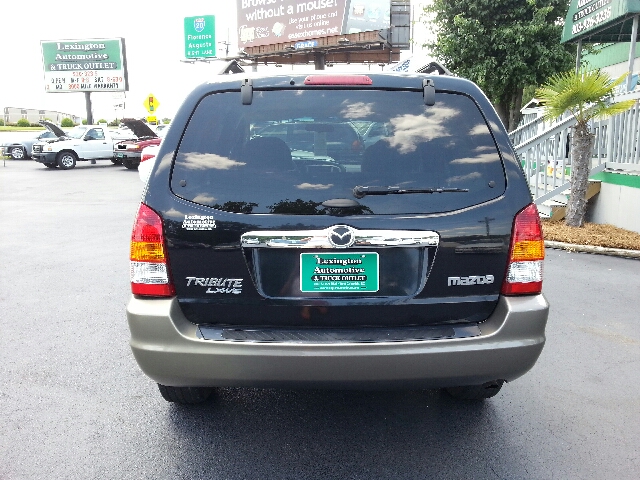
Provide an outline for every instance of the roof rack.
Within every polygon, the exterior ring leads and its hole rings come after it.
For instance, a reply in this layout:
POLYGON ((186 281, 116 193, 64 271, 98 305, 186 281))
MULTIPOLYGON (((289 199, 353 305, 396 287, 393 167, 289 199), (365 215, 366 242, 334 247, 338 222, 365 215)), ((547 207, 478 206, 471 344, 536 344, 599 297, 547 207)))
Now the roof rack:
POLYGON ((433 61, 426 65, 416 70, 419 73, 432 73, 436 72, 440 75, 454 76, 454 74, 442 65, 437 62, 433 61))

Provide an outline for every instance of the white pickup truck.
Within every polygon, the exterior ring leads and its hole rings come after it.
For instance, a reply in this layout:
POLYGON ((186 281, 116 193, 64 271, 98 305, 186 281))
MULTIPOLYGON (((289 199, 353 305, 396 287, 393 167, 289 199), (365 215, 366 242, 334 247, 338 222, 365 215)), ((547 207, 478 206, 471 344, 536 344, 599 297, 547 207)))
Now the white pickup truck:
POLYGON ((96 160, 109 160, 114 161, 114 143, 121 141, 126 138, 135 137, 134 135, 118 135, 108 130, 107 125, 80 125, 67 132, 63 131, 53 123, 46 121, 40 121, 46 128, 59 135, 57 139, 47 142, 38 142, 33 145, 31 155, 34 160, 43 164, 49 168, 73 169, 78 161, 90 161, 94 164, 96 160))

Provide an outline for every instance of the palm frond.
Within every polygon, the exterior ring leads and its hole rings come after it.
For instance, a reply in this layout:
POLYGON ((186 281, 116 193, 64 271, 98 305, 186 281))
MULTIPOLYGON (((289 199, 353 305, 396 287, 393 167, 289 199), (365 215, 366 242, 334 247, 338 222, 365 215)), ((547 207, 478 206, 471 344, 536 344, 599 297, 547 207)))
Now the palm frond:
POLYGON ((604 119, 612 116, 617 115, 626 111, 633 107, 636 102, 635 100, 627 100, 607 105, 604 108, 593 115, 593 118, 604 119))
POLYGON ((551 77, 548 82, 536 91, 536 95, 545 105, 544 119, 549 120, 556 119, 569 110, 580 123, 585 123, 592 118, 603 118, 623 112, 632 106, 634 102, 629 105, 627 101, 611 105, 607 102, 612 98, 615 88, 624 81, 626 73, 614 80, 605 72, 598 70, 593 71, 567 72, 557 74, 551 77))

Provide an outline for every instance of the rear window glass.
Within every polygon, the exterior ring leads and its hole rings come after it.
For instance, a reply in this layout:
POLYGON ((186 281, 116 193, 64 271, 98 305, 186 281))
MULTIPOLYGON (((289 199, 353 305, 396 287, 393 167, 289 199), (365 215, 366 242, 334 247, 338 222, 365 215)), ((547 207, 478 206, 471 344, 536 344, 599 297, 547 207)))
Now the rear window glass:
POLYGON ((211 94, 199 103, 186 129, 175 158, 171 183, 174 194, 189 201, 234 213, 266 213, 300 215, 352 215, 430 213, 455 210, 496 198, 504 192, 505 180, 502 162, 489 129, 475 102, 463 95, 438 92, 435 106, 425 106, 421 92, 362 90, 310 90, 255 91, 252 105, 242 105, 238 92, 211 94), (347 207, 336 207, 328 200, 349 199, 347 207), (425 193, 430 189, 444 189, 438 193, 425 193))

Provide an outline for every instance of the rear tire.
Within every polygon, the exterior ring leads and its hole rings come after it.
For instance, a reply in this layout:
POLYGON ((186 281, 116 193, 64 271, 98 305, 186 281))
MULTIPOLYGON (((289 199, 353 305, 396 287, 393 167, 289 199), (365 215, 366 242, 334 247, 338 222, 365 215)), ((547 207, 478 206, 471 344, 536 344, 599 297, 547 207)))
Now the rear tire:
POLYGON ((503 380, 496 380, 481 385, 454 387, 446 388, 447 393, 455 398, 465 400, 483 400, 495 396, 500 390, 504 382, 503 380))
POLYGON ((195 404, 205 402, 211 395, 213 388, 207 387, 174 387, 158 384, 159 391, 164 399, 169 402, 184 404, 195 404))
POLYGON ((123 161, 123 165, 128 169, 137 169, 139 165, 139 161, 137 161, 129 159, 124 159, 123 161))
POLYGON ((26 154, 25 150, 21 147, 12 147, 10 151, 10 155, 12 159, 17 160, 21 160, 26 158, 26 154))
POLYGON ((115 159, 111 159, 111 162, 115 165, 122 165, 122 163, 123 163, 121 159, 117 159, 113 158, 115 159))
POLYGON ((58 154, 56 158, 57 163, 60 168, 65 170, 75 168, 77 160, 77 156, 73 152, 69 151, 63 151, 58 154))

